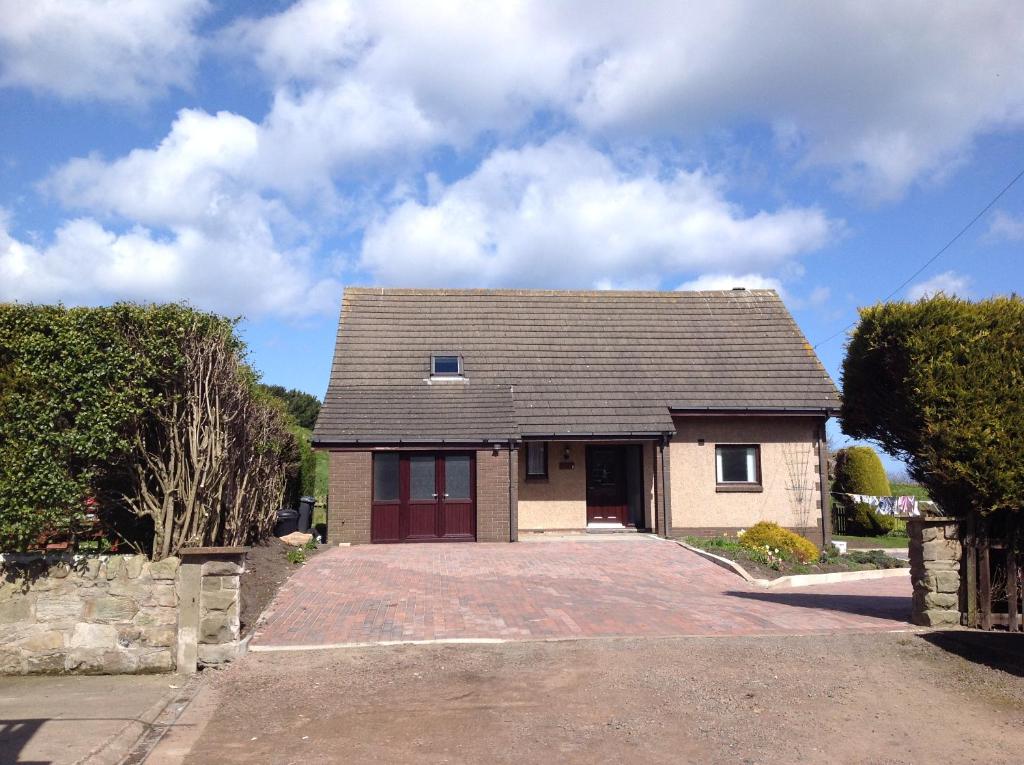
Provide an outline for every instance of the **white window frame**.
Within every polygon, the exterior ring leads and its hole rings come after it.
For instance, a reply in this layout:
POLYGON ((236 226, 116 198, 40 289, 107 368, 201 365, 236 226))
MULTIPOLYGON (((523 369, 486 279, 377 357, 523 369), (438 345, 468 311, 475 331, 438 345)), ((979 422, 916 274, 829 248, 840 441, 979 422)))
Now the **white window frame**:
POLYGON ((464 377, 464 370, 463 359, 461 355, 452 353, 437 353, 431 355, 430 364, 430 377, 433 379, 458 379, 464 377), (456 359, 458 368, 457 372, 436 372, 436 363, 438 359, 452 359, 456 359))
POLYGON ((744 444, 715 444, 715 477, 717 486, 758 486, 762 485, 760 444, 742 443, 744 444), (746 463, 748 479, 740 481, 731 481, 723 480, 722 458, 721 449, 748 449, 746 463), (753 479, 749 477, 753 472, 753 479))

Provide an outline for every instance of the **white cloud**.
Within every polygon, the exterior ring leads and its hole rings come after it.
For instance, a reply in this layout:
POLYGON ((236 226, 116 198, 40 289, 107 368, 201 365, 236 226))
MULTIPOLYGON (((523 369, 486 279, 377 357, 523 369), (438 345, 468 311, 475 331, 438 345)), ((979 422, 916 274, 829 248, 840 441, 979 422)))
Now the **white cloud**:
POLYGON ((914 301, 930 297, 940 293, 950 296, 956 295, 963 296, 967 293, 970 283, 970 278, 950 270, 938 274, 924 281, 910 286, 907 291, 908 299, 914 301))
POLYGON ((716 273, 708 273, 681 284, 677 289, 687 291, 707 291, 730 290, 734 288, 741 287, 748 289, 772 289, 782 293, 782 286, 780 281, 774 278, 752 273, 743 275, 736 275, 716 273))
POLYGON ((242 195, 251 190, 249 172, 260 151, 260 128, 247 119, 227 112, 211 115, 195 110, 182 110, 173 125, 170 132, 155 149, 137 149, 109 164, 98 157, 72 160, 54 173, 45 185, 68 206, 115 214, 150 225, 178 225, 216 217, 229 199, 242 195))
POLYGON ((481 131, 513 132, 539 113, 555 113, 592 132, 612 137, 691 136, 739 122, 755 122, 776 131, 780 151, 803 164, 837 169, 843 186, 879 199, 898 197, 913 182, 940 176, 965 158, 976 135, 1024 123, 1024 69, 1018 65, 1024 34, 1015 6, 1004 3, 910 2, 873 5, 869 12, 856 0, 826 4, 775 3, 770 12, 753 0, 685 5, 668 0, 638 4, 547 3, 537 0, 486 6, 464 0, 439 5, 400 1, 364 3, 305 0, 274 16, 239 23, 228 37, 248 51, 275 82, 327 93, 342 86, 371 94, 385 93, 407 106, 391 113, 389 132, 399 131, 407 113, 432 126, 434 139, 459 144, 481 131))
POLYGON ((188 87, 198 60, 200 45, 194 30, 197 21, 209 10, 208 0, 18 0, 0 0, 0 86, 19 86, 68 98, 119 101, 145 101, 169 87, 188 87))
POLYGON ((1024 218, 1015 217, 1001 210, 997 210, 992 217, 987 234, 990 240, 1024 241, 1024 218))
POLYGON ((470 175, 440 190, 436 199, 425 204, 410 198, 368 226, 359 265, 380 281, 389 284, 480 285, 513 284, 555 286, 657 283, 664 277, 701 269, 769 269, 825 244, 837 226, 816 208, 792 208, 748 214, 726 200, 720 179, 699 172, 679 172, 666 179, 651 173, 626 173, 606 156, 577 140, 562 138, 537 146, 494 152, 470 175))
POLYGON ((93 218, 79 218, 61 223, 48 246, 22 241, 11 235, 6 220, 0 220, 0 301, 63 302, 93 304, 125 299, 156 302, 186 300, 195 305, 228 314, 302 316, 333 311, 341 288, 334 280, 312 278, 308 254, 300 249, 290 251, 279 248, 267 223, 242 211, 216 232, 183 225, 163 234, 137 225, 121 233, 108 230, 93 218))

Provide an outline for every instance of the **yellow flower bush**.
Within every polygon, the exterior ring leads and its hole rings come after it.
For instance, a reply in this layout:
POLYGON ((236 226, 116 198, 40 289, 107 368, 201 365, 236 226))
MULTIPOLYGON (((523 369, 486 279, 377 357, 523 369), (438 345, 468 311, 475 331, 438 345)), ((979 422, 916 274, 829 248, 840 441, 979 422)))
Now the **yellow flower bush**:
POLYGON ((783 528, 774 522, 759 522, 741 534, 739 538, 741 545, 752 550, 768 548, 774 550, 784 551, 804 564, 819 560, 820 554, 816 545, 796 533, 783 528))

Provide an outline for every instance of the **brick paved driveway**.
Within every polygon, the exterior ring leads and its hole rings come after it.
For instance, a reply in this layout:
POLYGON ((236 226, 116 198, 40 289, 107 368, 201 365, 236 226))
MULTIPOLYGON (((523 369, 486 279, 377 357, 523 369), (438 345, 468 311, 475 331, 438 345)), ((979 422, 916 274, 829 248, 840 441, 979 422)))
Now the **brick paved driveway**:
POLYGON ((331 549, 319 554, 289 579, 275 599, 269 618, 253 639, 253 649, 398 641, 481 639, 524 640, 585 637, 785 634, 856 630, 888 630, 908 627, 911 591, 909 577, 770 591, 746 585, 741 579, 677 545, 652 538, 633 538, 629 541, 562 541, 538 543, 381 545, 331 549))

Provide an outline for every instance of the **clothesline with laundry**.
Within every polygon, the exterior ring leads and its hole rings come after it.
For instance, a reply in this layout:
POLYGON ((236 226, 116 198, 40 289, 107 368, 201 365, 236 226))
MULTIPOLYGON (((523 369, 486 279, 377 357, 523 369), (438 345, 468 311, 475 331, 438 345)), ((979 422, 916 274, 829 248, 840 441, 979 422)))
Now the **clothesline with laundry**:
POLYGON ((878 496, 854 494, 839 492, 831 492, 835 496, 843 496, 848 497, 855 503, 865 503, 870 505, 878 514, 899 517, 913 517, 922 515, 917 497, 911 495, 895 496, 878 496))

